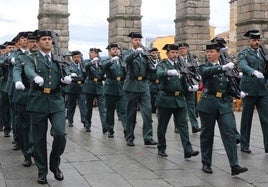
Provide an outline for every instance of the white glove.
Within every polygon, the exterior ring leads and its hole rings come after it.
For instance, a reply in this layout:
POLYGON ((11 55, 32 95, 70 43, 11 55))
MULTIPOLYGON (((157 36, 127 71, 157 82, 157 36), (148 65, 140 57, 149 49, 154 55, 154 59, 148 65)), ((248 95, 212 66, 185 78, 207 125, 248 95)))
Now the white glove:
POLYGON ((222 70, 225 71, 230 70, 234 68, 234 63, 232 62, 230 62, 222 66, 222 70))
POLYGON ((169 76, 175 76, 179 75, 177 70, 173 69, 175 70, 168 70, 167 73, 169 76))
POLYGON ((92 60, 93 63, 95 63, 100 59, 98 57, 94 57, 92 60))
POLYGON ((253 72, 253 75, 257 77, 258 78, 263 79, 264 77, 264 75, 260 72, 256 70, 253 72))
POLYGON ((71 73, 71 77, 78 77, 76 73, 71 73))
POLYGON ((145 51, 143 49, 139 47, 139 48, 136 49, 136 52, 139 53, 143 53, 145 51))
POLYGON ((239 73, 237 77, 238 78, 242 78, 243 74, 244 73, 240 72, 239 73))
POLYGON ((37 76, 34 78, 34 82, 40 86, 42 86, 44 84, 44 80, 41 76, 37 76))
POLYGON ((24 84, 20 81, 17 81, 15 84, 15 89, 18 90, 24 90, 25 88, 24 84))
POLYGON ((247 94, 245 92, 241 91, 239 95, 239 97, 243 99, 245 97, 246 97, 247 94))
POLYGON ((111 58, 112 63, 113 62, 117 62, 119 59, 119 57, 117 56, 115 56, 111 58))
POLYGON ((11 60, 10 60, 13 65, 16 63, 14 62, 16 62, 14 57, 12 57, 11 60))
POLYGON ((72 80, 70 76, 66 76, 63 78, 61 78, 61 82, 65 84, 69 84, 73 81, 72 80))
POLYGON ((199 90, 199 85, 192 85, 194 86, 189 86, 188 89, 188 91, 193 92, 195 92, 199 90))

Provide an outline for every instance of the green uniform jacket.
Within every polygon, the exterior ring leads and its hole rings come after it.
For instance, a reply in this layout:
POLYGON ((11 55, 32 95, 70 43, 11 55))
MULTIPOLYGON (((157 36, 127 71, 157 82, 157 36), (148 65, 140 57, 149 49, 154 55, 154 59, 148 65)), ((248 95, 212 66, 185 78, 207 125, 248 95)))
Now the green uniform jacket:
POLYGON ((126 73, 125 69, 122 65, 122 62, 119 58, 118 63, 114 62, 115 63, 111 62, 111 59, 108 59, 103 62, 103 66, 106 77, 104 88, 104 93, 105 95, 109 95, 120 96, 125 95, 125 91, 123 90, 123 86, 126 75, 126 73))
POLYGON ((252 75, 254 70, 256 70, 264 74, 265 76, 265 69, 266 63, 261 55, 259 58, 255 52, 249 47, 239 52, 238 57, 239 66, 243 73, 243 75, 240 82, 240 89, 246 93, 250 96, 264 96, 268 94, 268 92, 267 87, 265 83, 265 79, 260 79, 255 76, 252 75))
POLYGON ((159 87, 158 89, 159 85, 159 81, 158 77, 156 73, 156 69, 155 64, 158 62, 154 62, 150 61, 149 64, 149 84, 150 92, 152 93, 156 93, 154 94, 158 93, 159 87))
POLYGON ((24 84, 25 88, 24 90, 15 90, 14 93, 13 99, 12 101, 17 104, 26 105, 27 103, 30 86, 30 80, 26 77, 24 69, 25 62, 26 58, 27 58, 25 54, 22 53, 16 57, 16 62, 13 68, 13 82, 15 83, 19 81, 20 81, 24 84))
POLYGON ((222 114, 232 112, 232 107, 233 97, 228 94, 229 88, 229 83, 226 78, 222 69, 222 66, 218 65, 219 66, 214 66, 210 63, 206 63, 208 64, 203 64, 199 66, 199 68, 205 88, 203 92, 200 100, 197 107, 197 110, 202 112, 209 113, 218 114, 218 113, 222 114), (205 92, 208 91, 213 93, 220 92, 224 93, 222 97, 218 97, 214 96, 217 94, 212 95, 205 92))
POLYGON ((127 74, 125 82, 123 88, 125 91, 136 92, 145 92, 149 91, 148 77, 149 69, 148 64, 146 58, 142 55, 138 53, 137 53, 132 49, 126 51, 123 56, 124 56, 124 61, 126 64, 126 68, 127 74), (143 80, 138 80, 138 79, 142 79, 143 80))
POLYGON ((186 107, 184 93, 186 89, 187 89, 189 85, 187 85, 185 80, 181 75, 177 76, 168 76, 167 71, 170 70, 177 69, 178 71, 178 67, 175 66, 170 63, 169 60, 165 60, 163 61, 157 65, 157 69, 156 73, 159 78, 160 82, 159 87, 159 91, 156 100, 156 106, 160 107, 169 108, 181 108, 186 107), (175 95, 175 92, 179 92, 179 95, 175 95))
POLYGON ((81 94, 82 92, 83 84, 85 80, 85 78, 84 65, 82 62, 80 63, 79 64, 80 67, 78 69, 78 65, 76 63, 72 62, 71 62, 69 66, 66 66, 66 68, 69 76, 72 73, 76 73, 77 75, 77 77, 72 77, 72 82, 71 84, 66 86, 65 88, 65 92, 67 93, 76 94, 81 94))
POLYGON ((60 87, 61 81, 60 82, 61 77, 61 73, 59 65, 53 62, 48 64, 45 57, 38 51, 36 53, 29 55, 25 61, 25 73, 28 78, 31 82, 31 87, 30 91, 26 110, 32 112, 49 113, 53 113, 59 111, 64 111, 64 100, 61 91, 60 87), (41 76, 44 80, 44 85, 40 86, 34 83, 34 78, 37 76, 41 76), (51 89, 52 92, 49 94, 45 93, 42 91, 44 88, 51 89))
POLYGON ((99 94, 103 95, 103 82, 105 79, 103 68, 101 63, 98 63, 98 67, 95 66, 91 61, 92 60, 87 60, 84 62, 85 66, 86 74, 86 79, 83 88, 83 92, 89 94, 99 94))

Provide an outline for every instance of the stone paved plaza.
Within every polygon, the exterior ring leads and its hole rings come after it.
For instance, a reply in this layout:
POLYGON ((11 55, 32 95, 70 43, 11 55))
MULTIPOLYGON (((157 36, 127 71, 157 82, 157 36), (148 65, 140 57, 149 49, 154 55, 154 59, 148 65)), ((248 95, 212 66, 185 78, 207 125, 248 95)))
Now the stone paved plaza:
MULTIPOLYGON (((248 172, 235 176, 231 176, 229 164, 219 134, 217 126, 214 140, 213 163, 212 168, 214 172, 212 175, 206 174, 201 171, 201 155, 185 160, 180 140, 179 134, 175 134, 173 121, 170 121, 169 127, 167 133, 167 158, 162 158, 157 155, 157 150, 156 146, 145 146, 142 137, 141 117, 139 112, 137 118, 137 124, 135 132, 135 147, 128 147, 123 137, 122 126, 116 117, 115 134, 115 138, 111 139, 102 133, 98 112, 97 108, 94 107, 92 131, 89 133, 85 132, 81 123, 80 124, 78 109, 75 118, 74 127, 66 127, 67 131, 67 144, 65 152, 62 157, 62 163, 60 167, 64 174, 65 180, 60 182, 55 179, 50 171, 47 177, 48 182, 47 186, 83 187, 92 186, 101 187, 120 186, 124 187, 133 186, 141 187, 172 186, 219 186, 223 187, 228 186, 244 187, 251 186, 263 187, 268 185, 268 155, 264 153, 262 138, 257 112, 255 111, 252 131, 251 146, 252 154, 241 153, 239 144, 238 147, 238 154, 240 165, 250 168, 248 172)), ((35 165, 29 168, 22 167, 23 157, 21 151, 12 151, 12 138, 4 138, 1 132, 0 141, 0 187, 19 187, 42 186, 37 184, 37 169, 35 165)), ((189 127, 190 136, 193 148, 200 151, 199 134, 192 134, 189 127)), ((157 122, 156 115, 153 114, 154 139, 157 139, 156 134, 157 122)), ((239 127, 241 112, 234 113, 239 127)), ((51 149, 51 137, 48 132, 48 148, 51 149)))

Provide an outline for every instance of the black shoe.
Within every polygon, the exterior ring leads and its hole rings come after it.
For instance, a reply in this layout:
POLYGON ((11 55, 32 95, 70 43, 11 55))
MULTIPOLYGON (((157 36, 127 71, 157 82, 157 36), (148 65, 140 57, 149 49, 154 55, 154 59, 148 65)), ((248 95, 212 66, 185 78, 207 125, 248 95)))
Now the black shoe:
POLYGON ((108 138, 114 138, 114 132, 108 132, 108 138))
POLYGON ((13 150, 16 151, 20 149, 17 143, 15 143, 13 147, 13 150))
POLYGON ((134 142, 132 141, 134 140, 128 140, 127 143, 128 146, 135 146, 134 142))
POLYGON ((37 179, 38 183, 39 184, 47 184, 47 178, 42 176, 38 177, 38 181, 37 179))
POLYGON ((152 139, 146 141, 145 140, 144 145, 157 145, 157 142, 152 139))
POLYGON ((175 128, 174 133, 179 133, 179 129, 177 128, 175 128))
POLYGON ((232 166, 231 169, 231 175, 237 175, 241 173, 243 173, 249 170, 247 169, 249 168, 241 167, 238 165, 236 166, 232 166))
POLYGON ((54 174, 54 178, 59 181, 62 181, 64 178, 62 171, 58 168, 52 169, 50 167, 51 172, 54 174))
POLYGON ((213 171, 209 165, 205 164, 203 164, 202 171, 206 172, 204 173, 212 174, 213 172, 213 171))
POLYGON ((85 129, 86 132, 91 132, 91 131, 90 127, 86 127, 86 131, 85 129))
POLYGON ((196 133, 201 131, 201 128, 197 126, 193 127, 192 128, 192 133, 196 133))
POLYGON ((30 167, 32 165, 32 161, 29 159, 30 160, 25 160, 22 165, 25 167, 30 167))
POLYGON ((104 135, 105 134, 108 132, 108 129, 105 128, 104 127, 102 131, 104 135))
POLYGON ((197 156, 199 153, 199 151, 191 151, 193 152, 186 153, 184 154, 184 158, 191 158, 193 156, 197 156))
POLYGON ((0 128, 0 132, 4 131, 3 130, 3 128, 0 128))
POLYGON ((240 139, 236 139, 236 144, 239 144, 240 143, 240 139))
POLYGON ((265 153, 268 153, 268 149, 265 149, 265 153))
POLYGON ((248 148, 241 148, 241 151, 245 153, 249 153, 247 154, 251 153, 251 150, 248 148))
POLYGON ((166 150, 159 150, 158 153, 159 156, 163 157, 167 157, 168 156, 165 151, 166 150))

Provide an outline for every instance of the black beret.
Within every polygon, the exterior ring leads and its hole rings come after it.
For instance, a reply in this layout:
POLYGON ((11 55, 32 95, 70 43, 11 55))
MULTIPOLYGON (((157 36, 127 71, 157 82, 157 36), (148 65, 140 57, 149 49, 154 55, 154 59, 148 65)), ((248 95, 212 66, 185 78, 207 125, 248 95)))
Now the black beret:
POLYGON ((102 52, 99 48, 89 48, 91 49, 88 51, 93 51, 97 53, 102 52))
POLYGON ((178 47, 187 47, 188 49, 189 45, 189 44, 185 42, 182 42, 178 44, 178 47))
POLYGON ((251 30, 247 31, 244 35, 246 37, 248 37, 254 39, 259 39, 261 35, 261 33, 257 30, 251 30))
POLYGON ((105 48, 107 49, 116 48, 120 48, 117 46, 119 45, 115 43, 111 43, 105 48))
POLYGON ((177 45, 173 44, 166 44, 162 49, 167 51, 174 50, 178 50, 179 47, 177 45))
POLYGON ((133 38, 143 38, 141 34, 142 33, 136 32, 131 32, 128 36, 128 37, 133 38))
POLYGON ((77 50, 71 52, 72 55, 70 56, 81 55, 81 52, 77 50))
POLYGON ((218 42, 214 42, 214 43, 207 44, 206 46, 206 50, 209 50, 214 49, 219 50, 220 48, 220 46, 218 42))

